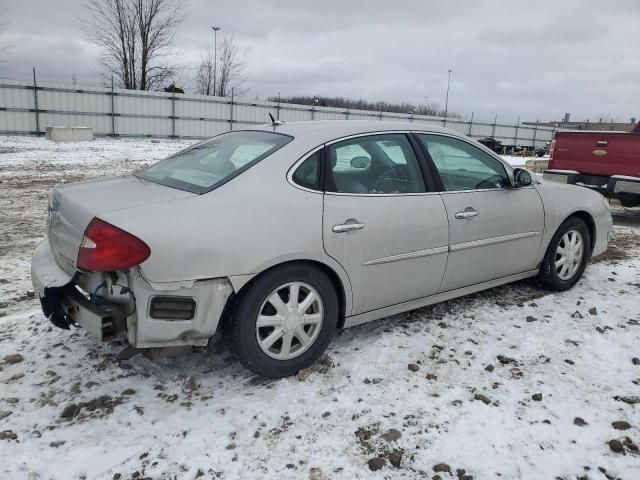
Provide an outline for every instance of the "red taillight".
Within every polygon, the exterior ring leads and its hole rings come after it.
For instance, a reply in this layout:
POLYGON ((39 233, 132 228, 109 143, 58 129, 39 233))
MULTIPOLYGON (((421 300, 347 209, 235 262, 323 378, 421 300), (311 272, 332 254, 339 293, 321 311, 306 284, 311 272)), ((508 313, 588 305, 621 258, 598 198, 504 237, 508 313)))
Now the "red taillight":
POLYGON ((84 270, 102 272, 126 269, 144 262, 150 255, 150 249, 145 243, 136 237, 120 229, 97 218, 93 218, 84 233, 84 238, 78 253, 77 267, 84 270))

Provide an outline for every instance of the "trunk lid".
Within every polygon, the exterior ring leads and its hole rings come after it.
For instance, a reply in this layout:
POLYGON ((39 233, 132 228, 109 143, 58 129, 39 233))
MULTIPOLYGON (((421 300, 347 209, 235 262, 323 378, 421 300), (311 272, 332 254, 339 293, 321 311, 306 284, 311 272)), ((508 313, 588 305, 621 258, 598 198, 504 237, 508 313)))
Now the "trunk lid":
POLYGON ((77 255, 86 227, 93 218, 109 212, 196 196, 196 194, 179 190, 142 180, 134 175, 103 180, 97 180, 55 187, 49 201, 47 226, 49 242, 56 261, 64 271, 72 275, 76 272, 77 255))

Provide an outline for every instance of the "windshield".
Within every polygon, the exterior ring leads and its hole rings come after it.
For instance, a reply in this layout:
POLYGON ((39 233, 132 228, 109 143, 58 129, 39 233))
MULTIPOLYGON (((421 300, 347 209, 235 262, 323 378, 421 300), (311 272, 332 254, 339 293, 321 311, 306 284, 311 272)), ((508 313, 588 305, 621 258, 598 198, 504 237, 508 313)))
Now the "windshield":
POLYGON ((171 187, 195 193, 204 193, 212 190, 238 175, 291 141, 292 137, 281 134, 259 131, 237 131, 219 135, 210 140, 199 143, 166 159, 161 161, 137 174, 140 178, 171 187))

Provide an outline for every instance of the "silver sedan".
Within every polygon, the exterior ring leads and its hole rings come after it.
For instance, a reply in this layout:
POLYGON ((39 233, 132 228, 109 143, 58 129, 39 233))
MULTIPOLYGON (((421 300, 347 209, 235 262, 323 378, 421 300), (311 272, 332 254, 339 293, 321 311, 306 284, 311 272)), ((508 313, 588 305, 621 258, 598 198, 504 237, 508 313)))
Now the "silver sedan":
POLYGON ((605 251, 612 220, 603 196, 582 187, 535 181, 525 169, 513 168, 478 142, 449 130, 416 124, 375 121, 318 121, 284 124, 280 122, 226 133, 196 144, 133 175, 55 187, 49 202, 48 237, 37 248, 32 261, 32 280, 45 314, 57 327, 81 326, 103 341, 125 336, 133 347, 205 346, 218 331, 222 333, 231 351, 251 370, 267 377, 289 376, 317 360, 337 330, 529 277, 537 277, 542 287, 560 291, 570 288, 581 278, 590 257, 605 251))

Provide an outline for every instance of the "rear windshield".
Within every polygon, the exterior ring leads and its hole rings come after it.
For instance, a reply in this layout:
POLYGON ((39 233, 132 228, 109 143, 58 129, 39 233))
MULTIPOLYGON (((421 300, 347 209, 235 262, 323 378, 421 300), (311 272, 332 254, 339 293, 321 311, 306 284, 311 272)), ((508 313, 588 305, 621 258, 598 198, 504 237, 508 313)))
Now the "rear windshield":
POLYGON ((195 193, 204 193, 212 190, 238 175, 291 141, 292 137, 286 135, 268 132, 256 131, 238 131, 225 133, 195 145, 153 165, 137 174, 140 178, 171 187, 195 193))

